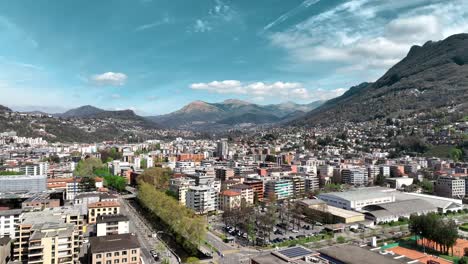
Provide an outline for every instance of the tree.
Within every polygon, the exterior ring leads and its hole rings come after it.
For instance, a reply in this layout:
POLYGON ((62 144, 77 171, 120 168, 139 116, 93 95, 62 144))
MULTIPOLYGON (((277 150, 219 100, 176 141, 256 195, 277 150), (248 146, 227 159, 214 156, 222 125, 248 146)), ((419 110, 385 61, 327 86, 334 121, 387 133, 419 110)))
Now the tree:
POLYGON ((141 159, 140 164, 140 168, 144 168, 143 169, 147 168, 147 160, 145 159, 141 159))
POLYGON ((145 170, 142 174, 138 176, 138 180, 144 182, 148 183, 152 185, 156 188, 160 190, 165 190, 168 188, 169 184, 169 179, 170 179, 172 175, 172 171, 170 168, 152 167, 154 168, 149 168, 145 170))
POLYGON ((463 256, 463 257, 459 259, 458 263, 461 264, 468 264, 468 257, 467 256, 463 256))
POLYGON ((198 258, 194 257, 191 257, 187 258, 187 259, 185 263, 198 264, 200 263, 200 260, 198 258))
POLYGON ((94 170, 97 169, 103 168, 103 164, 100 159, 94 158, 88 158, 80 161, 77 166, 74 172, 75 177, 76 176, 85 177, 90 177, 94 175, 94 170))
POLYGON ((452 159, 456 162, 458 162, 463 156, 463 151, 461 149, 457 148, 453 147, 455 148, 451 148, 449 154, 452 159))
POLYGON ((81 177, 79 181, 79 188, 84 192, 89 192, 97 190, 96 189, 95 185, 96 186, 94 177, 92 176, 83 176, 85 177, 81 177))
POLYGON ((423 179, 422 183, 421 181, 421 186, 424 191, 424 192, 429 193, 433 193, 434 189, 434 185, 433 182, 430 181, 426 179, 423 179))
POLYGON ((151 184, 140 180, 139 185, 138 200, 142 206, 161 222, 165 224, 171 232, 175 235, 176 239, 184 248, 190 252, 196 252, 198 246, 204 238, 206 234, 206 222, 205 218, 198 216, 191 210, 180 204, 178 201, 167 195, 162 191, 157 189, 151 184))

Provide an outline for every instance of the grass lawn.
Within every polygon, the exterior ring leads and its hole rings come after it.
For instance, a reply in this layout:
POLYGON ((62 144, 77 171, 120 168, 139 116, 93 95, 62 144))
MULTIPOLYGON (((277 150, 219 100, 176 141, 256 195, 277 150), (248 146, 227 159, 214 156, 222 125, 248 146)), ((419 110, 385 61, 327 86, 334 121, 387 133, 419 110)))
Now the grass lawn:
POLYGON ((430 149, 423 154, 423 156, 428 157, 434 157, 445 158, 449 158, 450 149, 454 147, 455 146, 447 145, 437 145, 439 146, 434 146, 430 147, 430 149))

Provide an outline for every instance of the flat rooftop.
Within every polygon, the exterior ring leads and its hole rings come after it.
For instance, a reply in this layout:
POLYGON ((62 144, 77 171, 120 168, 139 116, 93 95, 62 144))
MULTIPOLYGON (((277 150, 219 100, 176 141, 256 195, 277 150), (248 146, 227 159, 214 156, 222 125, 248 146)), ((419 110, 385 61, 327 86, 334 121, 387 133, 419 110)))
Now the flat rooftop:
POLYGON ((399 260, 393 258, 397 256, 386 256, 382 255, 377 251, 375 252, 358 246, 348 245, 338 245, 319 250, 320 256, 326 259, 331 259, 339 261, 343 263, 350 264, 374 264, 378 263, 393 264, 400 264, 407 262, 403 259, 399 260))
POLYGON ((140 248, 140 245, 138 241, 136 236, 131 234, 121 234, 117 235, 112 235, 97 237, 90 237, 90 250, 92 254, 97 253, 116 251, 119 251, 129 249, 133 249, 140 248))

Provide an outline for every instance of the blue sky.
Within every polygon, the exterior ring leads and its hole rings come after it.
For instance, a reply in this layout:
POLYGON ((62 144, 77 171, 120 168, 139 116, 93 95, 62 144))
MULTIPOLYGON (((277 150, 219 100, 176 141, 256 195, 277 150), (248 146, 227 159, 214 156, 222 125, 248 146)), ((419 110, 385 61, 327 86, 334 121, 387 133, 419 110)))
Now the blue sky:
POLYGON ((272 0, 85 0, 52 0, 48 1, 26 0, 2 0, 0 4, 0 103, 19 110, 36 109, 55 112, 86 104, 108 109, 132 109, 141 114, 161 114, 173 111, 194 100, 216 102, 231 98, 236 98, 262 104, 292 101, 303 103, 331 98, 340 95, 351 86, 366 81, 374 81, 390 67, 405 56, 411 45, 424 43, 428 40, 439 40, 456 33, 468 32, 468 1, 464 0, 272 0))

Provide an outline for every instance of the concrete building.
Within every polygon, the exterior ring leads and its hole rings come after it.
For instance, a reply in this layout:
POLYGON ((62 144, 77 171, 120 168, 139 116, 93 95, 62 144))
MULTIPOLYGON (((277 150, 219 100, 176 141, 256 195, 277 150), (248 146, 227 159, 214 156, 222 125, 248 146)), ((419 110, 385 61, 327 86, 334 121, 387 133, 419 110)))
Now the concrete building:
POLYGON ((305 192, 305 181, 304 177, 301 176, 296 174, 291 174, 287 176, 284 176, 283 179, 289 180, 292 184, 293 196, 297 198, 302 197, 304 196, 305 192))
POLYGON ((190 186, 195 186, 195 180, 190 178, 183 177, 181 178, 174 178, 170 180, 169 190, 170 189, 177 197, 180 204, 186 205, 186 194, 190 186))
POLYGON ((0 176, 0 193, 28 192, 34 193, 46 191, 47 187, 47 175, 9 175, 7 176, 0 176))
POLYGON ((11 243, 12 239, 10 237, 6 236, 7 237, 1 237, 0 240, 0 264, 5 264, 9 263, 11 256, 11 243))
POLYGON ((219 209, 225 211, 227 211, 240 208, 241 206, 242 200, 242 196, 240 192, 232 190, 225 190, 220 193, 219 198, 219 209))
POLYGON ((304 179, 305 181, 305 192, 308 193, 317 191, 320 187, 320 183, 319 178, 315 175, 311 175, 307 174, 304 179))
POLYGON ((75 253, 79 252, 79 246, 75 238, 77 233, 73 224, 67 224, 64 223, 60 224, 45 224, 38 228, 33 227, 33 231, 29 239, 28 248, 28 258, 27 263, 33 264, 34 263, 74 263, 77 259, 75 253))
POLYGON ((22 203, 21 205, 23 210, 28 211, 39 211, 45 209, 43 208, 48 208, 59 207, 60 205, 60 200, 58 199, 50 199, 48 193, 37 193, 23 202, 22 203))
POLYGON ((91 224, 95 224, 100 215, 115 215, 120 214, 120 205, 118 202, 114 201, 108 201, 106 202, 99 202, 93 203, 88 205, 88 223, 91 224))
POLYGON ((228 147, 228 143, 227 139, 221 139, 221 140, 217 142, 217 147, 216 151, 217 157, 221 158, 222 159, 227 159, 228 157, 229 152, 228 147))
POLYGON ((13 259, 20 262, 35 263, 75 263, 78 259, 83 237, 83 219, 78 210, 71 207, 63 207, 59 208, 48 208, 38 212, 28 212, 21 216, 17 225, 13 251, 13 259))
POLYGON ((367 206, 365 215, 367 219, 373 220, 376 224, 381 223, 387 223, 393 221, 397 221, 403 217, 408 218, 414 214, 420 215, 421 214, 426 214, 432 212, 437 212, 438 208, 432 204, 422 199, 414 199, 410 200, 397 201, 392 203, 387 203, 375 205, 367 206))
POLYGON ((452 197, 460 199, 464 197, 466 193, 466 189, 465 180, 464 178, 448 176, 440 176, 436 181, 434 190, 436 195, 444 197, 452 198, 452 197))
POLYGON ((354 168, 352 169, 343 169, 341 173, 342 173, 342 182, 346 184, 354 185, 359 186, 363 186, 367 185, 368 181, 368 179, 367 172, 362 169, 358 169, 354 168))
POLYGON ((258 201, 262 201, 264 197, 264 186, 263 181, 259 180, 247 180, 242 183, 244 184, 253 188, 254 198, 255 201, 255 196, 257 197, 258 201))
POLYGON ((265 183, 265 188, 264 199, 269 199, 274 198, 277 200, 283 200, 289 198, 293 196, 293 186, 291 181, 287 180, 271 180, 265 183))
POLYGON ((234 175, 234 170, 231 168, 216 168, 215 171, 216 175, 216 179, 218 179, 222 181, 225 181, 232 178, 235 174, 234 175))
POLYGON ((252 205, 254 202, 254 192, 252 187, 248 185, 242 184, 238 184, 234 185, 231 185, 229 189, 234 191, 237 192, 241 193, 241 200, 247 205, 252 205))
POLYGON ((208 186, 192 186, 187 190, 186 197, 186 207, 187 207, 195 211, 195 213, 204 214, 209 212, 216 211, 218 207, 218 193, 215 189, 208 186))
POLYGON ((387 178, 384 181, 384 183, 388 185, 388 187, 396 189, 402 189, 403 187, 412 185, 414 180, 413 178, 410 178, 406 176, 405 177, 387 178))
POLYGON ((392 193, 388 193, 376 191, 372 191, 372 188, 362 188, 357 190, 344 192, 335 192, 319 194, 317 197, 325 202, 329 205, 344 209, 360 211, 363 207, 374 204, 379 204, 393 202, 395 201, 395 197, 392 193))
POLYGON ((23 214, 21 209, 13 209, 11 210, 6 210, 0 211, 0 237, 8 236, 13 239, 15 238, 15 227, 19 222, 19 220, 22 215, 23 214))
POLYGON ((90 238, 90 245, 88 254, 89 256, 89 264, 113 264, 117 263, 140 264, 140 253, 141 255, 140 245, 135 235, 129 234, 121 234, 119 235, 114 235, 95 237, 90 238))
POLYGON ((102 215, 97 218, 96 225, 96 235, 99 236, 103 236, 119 234, 125 234, 129 233, 129 218, 124 215, 117 214, 113 215, 102 215))
POLYGON ((343 209, 329 205, 325 202, 321 200, 317 199, 303 199, 305 200, 298 201, 297 205, 304 209, 304 213, 307 217, 309 215, 315 218, 314 220, 323 223, 328 224, 343 223, 347 224, 352 223, 363 221, 365 220, 365 215, 357 212, 343 209))

